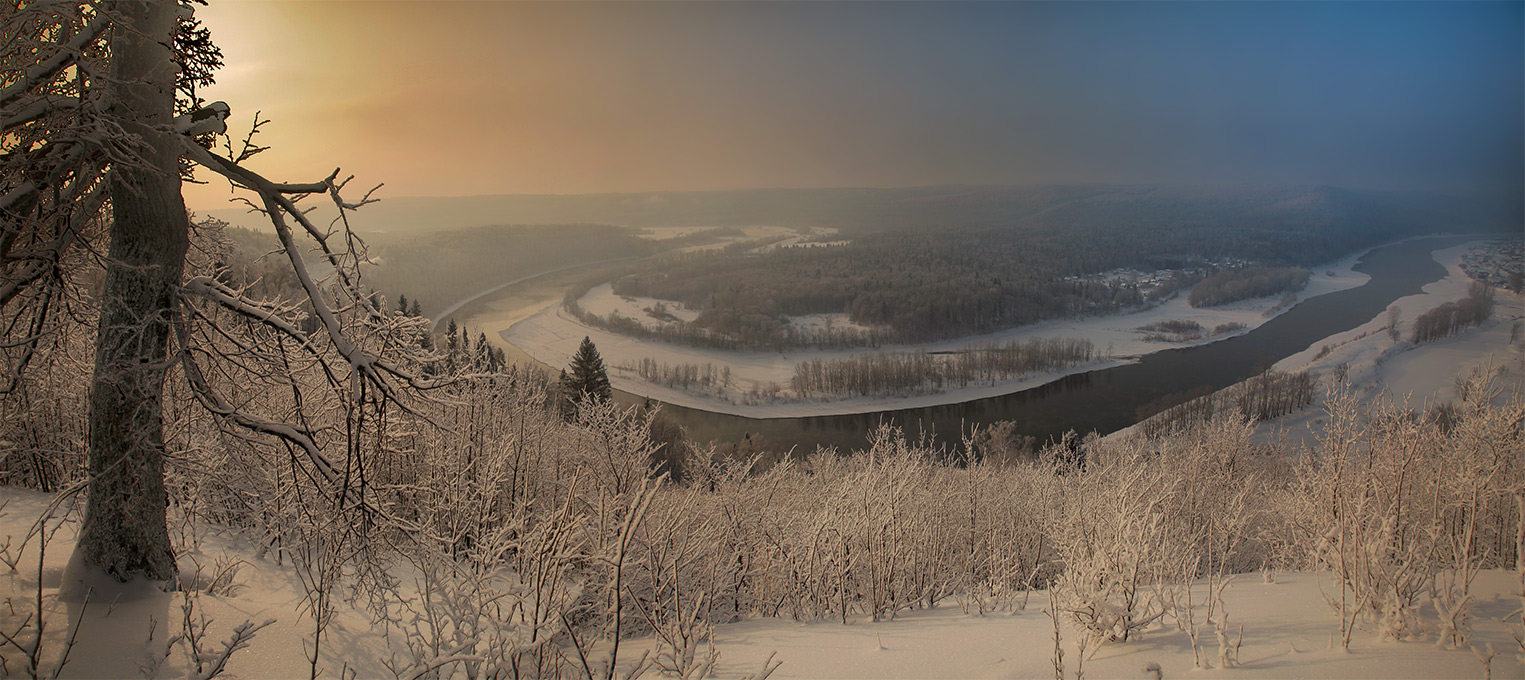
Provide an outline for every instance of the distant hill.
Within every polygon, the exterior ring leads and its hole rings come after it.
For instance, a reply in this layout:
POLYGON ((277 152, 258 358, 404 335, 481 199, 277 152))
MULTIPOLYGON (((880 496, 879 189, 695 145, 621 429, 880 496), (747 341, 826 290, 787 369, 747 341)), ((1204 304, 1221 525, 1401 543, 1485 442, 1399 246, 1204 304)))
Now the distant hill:
MULTIPOLYGON (((1261 186, 1209 187, 1162 185, 948 186, 907 188, 777 189, 633 194, 525 195, 388 198, 364 208, 355 224, 362 232, 398 234, 420 233, 464 227, 509 224, 608 224, 635 227, 668 226, 754 226, 834 227, 848 231, 884 231, 944 227, 997 227, 1076 228, 1136 225, 1142 227, 1222 222, 1253 223, 1269 229, 1308 229, 1339 224, 1401 231, 1455 228, 1468 230, 1519 229, 1522 213, 1516 199, 1486 200, 1404 192, 1357 190, 1323 186, 1261 186)), ((236 208, 208 213, 238 225, 266 229, 259 219, 236 208)), ((320 207, 314 214, 325 223, 333 214, 320 207)))
MULTIPOLYGON (((1048 265, 1079 252, 1108 253, 1090 264, 1120 266, 1123 253, 1145 263, 1177 256, 1231 256, 1271 264, 1309 265, 1363 247, 1416 234, 1453 230, 1471 232, 1520 230, 1519 205, 1413 193, 1365 191, 1323 186, 1283 186, 1057 185, 1053 186, 946 186, 882 189, 777 189, 639 194, 527 195, 387 199, 365 207, 351 222, 366 237, 378 266, 367 279, 387 295, 407 294, 433 312, 462 295, 553 266, 651 254, 658 245, 619 227, 764 225, 836 228, 857 241, 854 247, 836 254, 850 259, 832 266, 841 273, 858 268, 871 249, 879 258, 898 248, 923 252, 960 247, 949 238, 976 249, 1032 251, 1047 243, 1048 265)), ((257 217, 233 210, 210 213, 234 224, 269 232, 257 217)), ((321 225, 333 218, 320 208, 313 213, 321 225)), ((1096 267, 1074 264, 1075 273, 1085 273, 1096 267)))
POLYGON ((558 224, 449 228, 423 233, 388 233, 369 237, 370 255, 377 266, 367 272, 367 283, 394 299, 401 293, 422 304, 424 314, 433 317, 451 303, 483 289, 538 272, 581 263, 647 256, 666 244, 636 237, 632 230, 605 225, 587 224, 558 224))

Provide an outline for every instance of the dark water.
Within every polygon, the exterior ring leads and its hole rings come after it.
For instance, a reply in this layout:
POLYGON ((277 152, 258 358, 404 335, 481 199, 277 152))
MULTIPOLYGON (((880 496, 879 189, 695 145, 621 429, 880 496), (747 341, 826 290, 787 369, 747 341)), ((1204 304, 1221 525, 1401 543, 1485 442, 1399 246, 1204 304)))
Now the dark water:
POLYGON ((747 435, 761 435, 771 448, 813 450, 816 445, 856 448, 866 445, 868 432, 882 422, 899 425, 913 438, 923 433, 936 435, 939 441, 956 442, 961 430, 1001 420, 1015 420, 1018 431, 1045 440, 1068 431, 1108 433, 1134 424, 1138 407, 1164 397, 1200 388, 1220 389, 1254 375, 1261 368, 1303 350, 1326 337, 1354 328, 1378 316, 1396 299, 1421 292, 1422 287, 1445 276, 1446 269, 1434 261, 1430 252, 1465 242, 1465 237, 1450 237, 1403 242, 1372 251, 1353 268, 1372 277, 1361 287, 1310 298, 1249 333, 1215 343, 1148 354, 1136 363, 1069 376, 1032 389, 1001 396, 948 405, 841 416, 753 419, 667 405, 662 409, 685 427, 692 441, 736 441, 747 435))

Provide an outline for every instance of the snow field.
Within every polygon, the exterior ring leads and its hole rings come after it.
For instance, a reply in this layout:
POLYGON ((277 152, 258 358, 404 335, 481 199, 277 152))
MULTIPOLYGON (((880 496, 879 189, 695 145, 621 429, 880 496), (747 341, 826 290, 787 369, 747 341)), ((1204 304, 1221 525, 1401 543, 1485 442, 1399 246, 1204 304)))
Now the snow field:
MULTIPOLYGON (((713 640, 721 658, 711 678, 741 679, 755 673, 770 656, 781 664, 771 678, 1053 678, 1049 592, 1033 591, 1023 610, 966 615, 955 602, 900 613, 892 621, 800 622, 784 619, 757 619, 715 626, 713 640)), ((1349 652, 1339 649, 1335 619, 1322 595, 1331 588, 1327 573, 1279 572, 1267 583, 1260 574, 1242 574, 1228 587, 1224 599, 1235 625, 1244 625, 1243 644, 1234 668, 1217 668, 1215 644, 1208 643, 1213 668, 1194 669, 1188 634, 1163 621, 1130 643, 1100 646, 1082 667, 1087 677, 1143 678, 1146 664, 1159 664, 1165 678, 1480 678, 1483 667, 1471 650, 1444 650, 1426 642, 1383 642, 1370 635, 1357 635, 1349 652)), ((196 594, 194 616, 207 616, 209 647, 219 647, 240 623, 276 620, 256 633, 248 649, 233 653, 226 669, 233 678, 304 678, 310 669, 304 651, 311 624, 301 613, 304 590, 290 565, 280 566, 243 540, 207 534, 196 552, 182 557, 182 567, 194 573, 195 562, 237 561, 240 565, 233 595, 196 594)), ((185 594, 156 593, 138 599, 92 600, 63 677, 194 677, 193 665, 177 643, 152 676, 143 672, 163 649, 147 643, 148 631, 157 626, 159 641, 179 630, 185 594)), ((1517 573, 1487 569, 1474 586, 1480 604, 1474 636, 1479 646, 1494 645, 1493 678, 1519 678, 1525 670, 1509 632, 1499 621, 1519 606, 1517 573)), ((393 676, 378 660, 395 650, 362 610, 343 606, 329 628, 331 651, 323 666, 332 677, 349 668, 358 678, 393 676)), ((55 661, 67 639, 69 623, 80 619, 78 604, 53 601, 72 547, 73 526, 65 524, 49 546, 42 589, 50 627, 47 658, 55 661)), ((41 511, 53 495, 6 488, 6 513, 0 517, 0 533, 18 540, 29 529, 25 518, 41 511)), ((34 597, 35 569, 26 567, 0 581, 8 599, 34 597)), ((1067 621, 1061 629, 1067 678, 1076 674, 1077 632, 1067 621)), ((637 651, 656 645, 651 637, 626 641, 637 651)), ((5 652, 9 674, 20 673, 13 649, 5 652)), ((29 550, 22 560, 35 566, 35 553, 29 550)), ((1193 585, 1199 598, 1205 595, 1206 583, 1193 585)))

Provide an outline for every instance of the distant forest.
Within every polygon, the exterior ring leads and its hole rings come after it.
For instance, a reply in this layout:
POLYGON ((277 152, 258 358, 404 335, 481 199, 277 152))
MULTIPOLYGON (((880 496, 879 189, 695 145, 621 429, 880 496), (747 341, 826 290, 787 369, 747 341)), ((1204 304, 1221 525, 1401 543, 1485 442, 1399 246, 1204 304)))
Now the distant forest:
MULTIPOLYGON (((908 209, 930 215, 924 228, 858 226, 841 232, 850 244, 825 248, 772 250, 764 253, 705 253, 655 259, 615 283, 616 294, 666 299, 700 312, 687 336, 762 348, 808 344, 809 336, 790 328, 785 316, 845 312, 854 323, 886 330, 876 341, 915 342, 965 336, 1057 318, 1114 313, 1152 302, 1134 284, 1083 278, 1119 268, 1149 270, 1203 267, 1210 259, 1233 258, 1265 267, 1308 267, 1333 260, 1364 248, 1454 223, 1471 208, 1438 200, 1328 188, 1230 190, 1130 187, 1118 188, 1027 190, 1015 193, 987 190, 909 202, 908 209), (989 224, 1002 209, 1010 216, 1003 225, 989 224)), ((1212 305, 1267 289, 1267 294, 1298 287, 1296 272, 1254 270, 1244 282, 1225 277, 1212 305)))
MULTIPOLYGON (((367 280, 390 298, 404 293, 432 318, 456 300, 518 277, 566 265, 619 258, 633 261, 717 236, 714 230, 665 241, 638 238, 634 226, 734 227, 756 225, 835 228, 849 245, 806 249, 780 249, 754 256, 739 246, 708 254, 657 258, 618 282, 616 292, 667 299, 700 311, 698 322, 662 332, 664 339, 727 347, 861 346, 962 336, 1059 317, 1110 313, 1151 302, 1137 288, 1078 280, 1122 266, 1146 270, 1188 267, 1226 256, 1269 267, 1312 266, 1375 244, 1457 223, 1481 230, 1518 222, 1518 206, 1409 194, 1355 191, 1329 187, 1259 187, 1092 186, 1021 187, 953 186, 894 189, 789 189, 630 195, 468 197, 449 199, 392 198, 367 208, 363 227, 385 231, 366 234, 374 267, 367 280), (810 313, 844 313, 870 331, 837 328, 827 333, 791 327, 784 317, 810 313), (509 226, 457 227, 494 222, 509 226)), ((1198 282, 1189 276, 1153 289, 1160 298, 1198 282)))

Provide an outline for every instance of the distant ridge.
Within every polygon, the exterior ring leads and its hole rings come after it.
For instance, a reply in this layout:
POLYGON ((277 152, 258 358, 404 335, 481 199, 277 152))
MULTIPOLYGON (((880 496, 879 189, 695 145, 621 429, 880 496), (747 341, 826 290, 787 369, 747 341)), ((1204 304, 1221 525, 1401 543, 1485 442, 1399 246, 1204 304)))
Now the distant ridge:
MULTIPOLYGON (((1011 186, 951 185, 904 188, 763 189, 722 191, 557 195, 512 194, 458 197, 395 197, 366 207, 355 224, 360 231, 406 234, 474 226, 517 224, 610 224, 634 227, 775 225, 797 227, 829 227, 852 231, 904 230, 945 226, 1054 228, 1136 224, 1141 227, 1248 220, 1272 229, 1305 229, 1351 220, 1380 222, 1399 231, 1422 228, 1519 229, 1522 209, 1514 199, 1492 200, 1410 192, 1363 190, 1311 185, 1194 186, 1188 185, 1097 185, 1011 186)), ((236 208, 206 213, 238 225, 266 229, 258 217, 236 208)), ((319 207, 313 215, 325 222, 332 218, 332 208, 319 207)))

